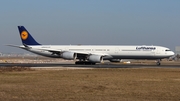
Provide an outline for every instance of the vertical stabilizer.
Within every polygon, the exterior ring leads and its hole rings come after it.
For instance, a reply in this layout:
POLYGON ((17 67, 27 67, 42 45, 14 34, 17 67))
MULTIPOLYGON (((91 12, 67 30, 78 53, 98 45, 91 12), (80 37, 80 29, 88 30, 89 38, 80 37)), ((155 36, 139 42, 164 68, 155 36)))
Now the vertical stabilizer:
POLYGON ((22 44, 25 45, 41 45, 37 42, 36 41, 31 35, 25 28, 24 26, 18 26, 19 34, 20 32, 20 37, 22 41, 22 44))

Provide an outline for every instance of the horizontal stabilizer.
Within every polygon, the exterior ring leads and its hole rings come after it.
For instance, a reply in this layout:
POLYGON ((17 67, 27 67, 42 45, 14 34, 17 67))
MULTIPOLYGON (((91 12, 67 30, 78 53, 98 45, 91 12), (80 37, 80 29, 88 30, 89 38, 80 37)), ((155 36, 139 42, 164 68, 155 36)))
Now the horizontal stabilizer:
POLYGON ((5 46, 15 47, 18 48, 27 49, 27 47, 15 45, 9 44, 5 46))

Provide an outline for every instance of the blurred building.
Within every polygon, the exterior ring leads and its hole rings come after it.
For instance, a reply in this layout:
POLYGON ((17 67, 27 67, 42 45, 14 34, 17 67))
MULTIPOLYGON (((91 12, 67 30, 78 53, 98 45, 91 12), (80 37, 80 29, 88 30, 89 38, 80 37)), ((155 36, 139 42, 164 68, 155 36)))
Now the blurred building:
POLYGON ((178 53, 180 56, 180 46, 176 46, 175 48, 175 52, 176 56, 178 53))
POLYGON ((180 58, 180 46, 176 46, 175 49, 175 55, 174 60, 178 60, 179 62, 180 58))

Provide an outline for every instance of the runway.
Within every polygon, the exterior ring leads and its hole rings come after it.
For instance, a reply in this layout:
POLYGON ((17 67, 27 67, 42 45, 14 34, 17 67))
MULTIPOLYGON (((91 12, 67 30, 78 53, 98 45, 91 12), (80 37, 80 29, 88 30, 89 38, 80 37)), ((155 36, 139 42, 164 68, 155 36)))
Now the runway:
POLYGON ((84 68, 180 68, 180 65, 178 64, 162 64, 161 66, 157 66, 154 64, 146 65, 148 64, 111 64, 107 63, 103 64, 89 65, 76 65, 72 63, 0 63, 0 67, 12 67, 16 66, 21 67, 29 67, 40 68, 38 67, 44 68, 42 67, 46 68, 50 68, 48 67, 54 68, 52 67, 56 68, 61 67, 66 67, 67 69, 67 67, 71 68, 69 67, 84 68))

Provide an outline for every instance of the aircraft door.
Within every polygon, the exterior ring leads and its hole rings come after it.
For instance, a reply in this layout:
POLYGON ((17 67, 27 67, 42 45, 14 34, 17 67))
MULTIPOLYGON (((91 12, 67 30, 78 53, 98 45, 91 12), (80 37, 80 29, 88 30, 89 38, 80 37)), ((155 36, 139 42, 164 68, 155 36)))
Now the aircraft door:
POLYGON ((115 54, 119 54, 120 49, 118 47, 116 48, 115 49, 115 54))
POLYGON ((151 53, 154 57, 155 53, 156 55, 155 50, 151 50, 151 53))
POLYGON ((154 50, 155 55, 160 55, 160 51, 161 50, 158 49, 154 50))

